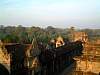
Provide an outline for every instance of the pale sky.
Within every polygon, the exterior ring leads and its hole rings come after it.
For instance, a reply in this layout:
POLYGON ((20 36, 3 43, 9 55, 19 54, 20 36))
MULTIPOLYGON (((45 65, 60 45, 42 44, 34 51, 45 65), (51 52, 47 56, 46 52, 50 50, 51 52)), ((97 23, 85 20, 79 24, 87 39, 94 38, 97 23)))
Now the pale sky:
POLYGON ((4 26, 11 25, 15 25, 32 26, 36 26, 43 27, 43 28, 48 26, 52 26, 62 28, 67 28, 71 26, 74 26, 78 28, 100 28, 100 0, 0 0, 0 25, 6 25, 4 26))

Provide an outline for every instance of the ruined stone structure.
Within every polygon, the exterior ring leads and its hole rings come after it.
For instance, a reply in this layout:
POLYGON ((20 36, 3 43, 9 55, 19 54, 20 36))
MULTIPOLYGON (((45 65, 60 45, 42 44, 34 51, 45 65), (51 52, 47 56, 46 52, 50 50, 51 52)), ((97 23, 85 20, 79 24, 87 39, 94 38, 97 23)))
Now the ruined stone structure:
POLYGON ((4 46, 4 45, 0 39, 0 75, 9 75, 10 73, 10 56, 7 51, 5 47, 4 46))
POLYGON ((83 48, 82 43, 81 41, 71 42, 70 42, 67 44, 66 45, 62 39, 61 37, 60 39, 63 43, 62 45, 56 48, 49 49, 43 48, 41 45, 40 48, 36 41, 36 39, 33 39, 33 40, 32 44, 20 44, 16 43, 12 44, 5 44, 5 48, 6 48, 8 53, 10 53, 10 60, 11 58, 10 65, 10 75, 52 75, 50 74, 57 75, 61 73, 59 72, 61 72, 72 63, 73 63, 74 60, 73 57, 81 55, 82 53, 83 48))

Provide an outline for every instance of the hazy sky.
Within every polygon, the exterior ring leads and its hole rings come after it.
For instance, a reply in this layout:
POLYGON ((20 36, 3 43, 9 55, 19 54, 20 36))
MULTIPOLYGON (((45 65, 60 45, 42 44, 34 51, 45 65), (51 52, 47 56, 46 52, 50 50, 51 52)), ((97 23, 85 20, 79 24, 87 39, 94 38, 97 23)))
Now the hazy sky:
POLYGON ((46 27, 51 25, 51 26, 64 28, 68 28, 70 26, 74 26, 80 28, 100 28, 100 0, 0 0, 0 25, 18 25, 31 26, 35 26, 46 27))

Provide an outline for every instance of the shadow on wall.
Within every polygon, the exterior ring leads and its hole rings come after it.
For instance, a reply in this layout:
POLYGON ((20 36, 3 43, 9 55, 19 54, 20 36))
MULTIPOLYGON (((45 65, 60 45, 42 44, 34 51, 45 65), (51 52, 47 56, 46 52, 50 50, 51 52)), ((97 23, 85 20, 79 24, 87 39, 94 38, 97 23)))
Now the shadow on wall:
POLYGON ((4 67, 1 63, 0 66, 0 75, 9 75, 9 73, 5 66, 4 67))

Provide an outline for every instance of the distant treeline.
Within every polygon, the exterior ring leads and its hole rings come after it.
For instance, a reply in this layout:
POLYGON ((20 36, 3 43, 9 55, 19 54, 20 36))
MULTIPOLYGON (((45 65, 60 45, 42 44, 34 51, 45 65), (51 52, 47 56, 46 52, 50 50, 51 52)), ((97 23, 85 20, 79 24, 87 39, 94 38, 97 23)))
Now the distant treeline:
MULTIPOLYGON (((40 41, 46 44, 47 43, 49 43, 47 42, 51 40, 49 39, 53 39, 60 35, 65 39, 69 40, 67 39, 71 37, 69 35, 70 33, 70 28, 63 29, 57 28, 51 27, 53 26, 47 26, 49 27, 42 29, 44 28, 36 27, 32 26, 34 27, 23 27, 22 25, 16 26, 18 27, 12 26, 8 26, 4 27, 3 25, 0 25, 0 40, 1 40, 6 43, 12 43, 10 42, 15 43, 31 43, 31 42, 34 36, 35 37, 37 38, 37 41, 40 41)), ((90 40, 94 40, 99 38, 100 40, 100 29, 78 29, 75 31, 83 31, 87 33, 90 40)))

